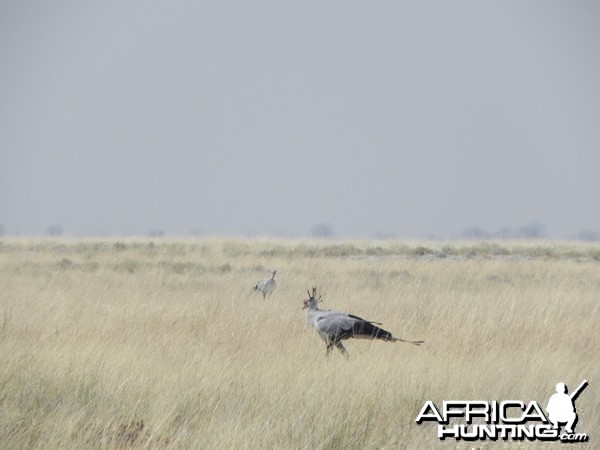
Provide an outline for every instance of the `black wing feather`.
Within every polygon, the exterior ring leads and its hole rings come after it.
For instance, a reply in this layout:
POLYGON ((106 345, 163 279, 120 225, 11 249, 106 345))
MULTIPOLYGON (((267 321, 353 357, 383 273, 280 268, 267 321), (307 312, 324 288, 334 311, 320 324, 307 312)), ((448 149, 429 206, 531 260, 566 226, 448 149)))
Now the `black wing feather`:
POLYGON ((371 321, 364 319, 358 316, 352 314, 348 314, 348 316, 354 319, 356 319, 365 322, 378 325, 382 325, 382 323, 371 321))
POLYGON ((353 337, 361 336, 384 340, 385 341, 393 340, 393 336, 390 332, 379 327, 370 322, 360 319, 354 325, 352 329, 352 333, 353 337))

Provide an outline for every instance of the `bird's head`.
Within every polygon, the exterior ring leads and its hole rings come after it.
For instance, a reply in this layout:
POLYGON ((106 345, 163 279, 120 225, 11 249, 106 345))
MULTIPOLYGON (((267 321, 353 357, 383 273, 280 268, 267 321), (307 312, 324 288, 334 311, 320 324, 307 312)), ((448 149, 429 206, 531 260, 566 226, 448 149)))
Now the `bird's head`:
POLYGON ((318 308, 318 304, 322 301, 322 297, 320 294, 317 298, 317 287, 313 287, 312 292, 311 294, 311 292, 307 290, 307 292, 309 296, 309 298, 304 300, 302 309, 308 309, 306 308, 313 309, 318 308))

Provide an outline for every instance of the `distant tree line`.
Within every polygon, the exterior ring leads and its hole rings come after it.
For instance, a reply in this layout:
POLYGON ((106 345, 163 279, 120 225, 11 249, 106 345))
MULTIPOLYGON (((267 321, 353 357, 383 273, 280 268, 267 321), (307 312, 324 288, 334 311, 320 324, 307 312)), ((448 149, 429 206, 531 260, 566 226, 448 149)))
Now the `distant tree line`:
POLYGON ((47 227, 47 234, 54 237, 57 236, 61 236, 63 233, 63 229, 61 225, 57 224, 53 224, 47 227))
MULTIPOLYGON (((459 237, 466 239, 541 239, 546 237, 546 227, 542 224, 538 222, 534 222, 514 229, 507 227, 491 232, 481 227, 475 226, 465 228, 459 237)), ((311 227, 310 232, 311 237, 324 239, 331 239, 335 237, 335 233, 332 226, 327 222, 318 223, 311 227)), ((586 229, 579 232, 574 238, 583 241, 593 242, 600 241, 600 232, 586 229)), ((53 224, 47 227, 46 232, 48 236, 55 237, 62 236, 64 232, 63 227, 58 224, 53 224)), ((165 231, 158 229, 151 229, 148 233, 149 237, 159 238, 166 235, 165 231)), ((394 238, 394 234, 386 234, 380 233, 373 236, 382 239, 390 239, 394 238)), ((0 223, 0 237, 7 234, 6 227, 0 223)), ((193 236, 198 236, 202 235, 198 228, 189 233, 193 236)), ((8 234, 21 234, 10 231, 8 234)))
POLYGON ((535 239, 544 238, 546 234, 545 226, 543 224, 536 222, 514 229, 505 227, 495 232, 490 232, 480 227, 469 227, 464 230, 461 237, 468 239, 487 239, 491 238, 510 239, 535 239))
POLYGON ((333 238, 335 234, 331 225, 327 223, 316 223, 311 229, 311 236, 317 238, 333 238))
POLYGON ((590 230, 583 230, 578 234, 578 238, 581 240, 586 241, 599 241, 600 239, 600 233, 590 230))
MULTIPOLYGON (((462 237, 466 239, 540 239, 546 237, 546 227, 542 224, 538 222, 533 223, 514 229, 506 227, 494 232, 490 232, 480 227, 468 227, 463 230, 462 237)), ((576 236, 578 240, 589 241, 596 241, 600 240, 600 233, 590 230, 583 230, 576 236)))

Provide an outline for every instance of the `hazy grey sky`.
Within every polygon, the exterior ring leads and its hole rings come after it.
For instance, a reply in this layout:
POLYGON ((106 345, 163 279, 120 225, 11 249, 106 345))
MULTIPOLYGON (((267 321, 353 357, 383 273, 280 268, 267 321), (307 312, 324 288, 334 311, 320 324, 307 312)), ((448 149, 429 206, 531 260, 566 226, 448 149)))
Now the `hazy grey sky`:
POLYGON ((316 222, 330 223, 338 237, 369 236, 383 232, 401 237, 454 236, 472 225, 495 231, 503 227, 515 228, 535 221, 545 225, 549 237, 570 237, 585 229, 600 230, 600 3, 596 1, 355 1, 351 0, 289 1, 42 1, 4 0, 0 7, 0 222, 7 233, 45 234, 49 224, 61 224, 66 234, 144 234, 157 229, 173 236, 199 230, 206 234, 235 235, 307 234, 316 222))

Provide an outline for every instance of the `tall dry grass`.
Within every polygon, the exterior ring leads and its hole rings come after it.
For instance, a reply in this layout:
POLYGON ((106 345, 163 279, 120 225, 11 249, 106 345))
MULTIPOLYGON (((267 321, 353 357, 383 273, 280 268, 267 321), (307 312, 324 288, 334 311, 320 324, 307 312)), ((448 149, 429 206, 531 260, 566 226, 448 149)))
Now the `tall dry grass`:
MULTIPOLYGON (((574 386, 586 377, 591 383, 578 400, 579 430, 592 436, 587 446, 594 447, 600 438, 599 355, 600 246, 591 244, 489 243, 481 244, 365 241, 221 240, 90 240, 5 238, 0 243, 0 446, 4 448, 307 448, 311 449, 473 447, 472 442, 438 441, 432 425, 416 425, 415 418, 425 400, 536 400, 544 406, 558 381, 574 386), (384 327, 400 337, 427 340, 423 346, 348 340, 349 362, 336 353, 326 359, 324 345, 306 322, 300 306, 308 288, 317 284, 325 295, 324 307, 347 311, 384 323, 384 327), (278 288, 266 302, 249 289, 272 268, 278 269, 278 288)), ((517 442, 477 444, 515 447, 517 442)))

